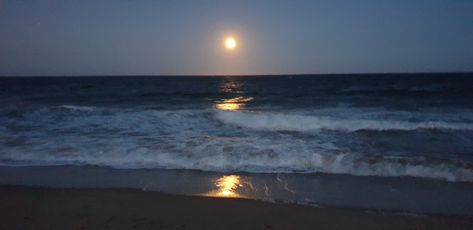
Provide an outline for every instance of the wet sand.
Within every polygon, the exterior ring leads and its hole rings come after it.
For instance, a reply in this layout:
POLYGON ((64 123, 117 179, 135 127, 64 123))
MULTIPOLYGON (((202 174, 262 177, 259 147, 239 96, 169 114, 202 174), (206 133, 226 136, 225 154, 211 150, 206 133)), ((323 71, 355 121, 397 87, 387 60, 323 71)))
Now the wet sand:
POLYGON ((431 216, 414 216, 369 212, 359 210, 326 208, 320 208, 289 204, 270 203, 252 200, 170 195, 131 189, 56 189, 10 186, 0 186, 0 229, 208 229, 322 229, 426 229, 473 229, 473 218, 463 217, 431 216))

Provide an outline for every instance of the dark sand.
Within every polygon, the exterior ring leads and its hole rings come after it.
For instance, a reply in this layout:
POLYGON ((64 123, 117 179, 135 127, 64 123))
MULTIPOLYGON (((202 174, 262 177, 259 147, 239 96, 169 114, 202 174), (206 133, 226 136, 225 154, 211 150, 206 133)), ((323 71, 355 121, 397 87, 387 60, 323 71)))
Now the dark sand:
POLYGON ((54 189, 7 186, 0 186, 0 229, 156 229, 310 229, 459 229, 473 229, 473 218, 436 216, 429 217, 386 214, 344 209, 324 208, 286 204, 275 204, 251 200, 167 195, 154 192, 126 189, 54 189))

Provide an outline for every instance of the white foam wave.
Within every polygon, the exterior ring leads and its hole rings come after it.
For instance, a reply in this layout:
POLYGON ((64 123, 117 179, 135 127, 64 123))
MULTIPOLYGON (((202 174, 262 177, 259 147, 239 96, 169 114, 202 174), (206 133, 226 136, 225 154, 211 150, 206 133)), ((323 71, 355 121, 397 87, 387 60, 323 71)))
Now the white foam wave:
MULTIPOLYGON (((87 137, 75 137, 74 141, 80 143, 74 146, 55 143, 51 143, 40 146, 33 146, 29 149, 18 152, 12 151, 0 155, 0 165, 89 165, 108 166, 118 168, 152 168, 175 169, 191 169, 208 171, 231 172, 277 173, 281 172, 294 173, 312 173, 347 174, 361 176, 397 177, 404 176, 435 179, 450 181, 473 182, 473 163, 453 157, 447 158, 434 158, 425 156, 409 157, 398 157, 329 151, 324 152, 308 147, 301 147, 297 143, 293 144, 282 143, 278 144, 264 140, 255 143, 251 138, 217 137, 197 137, 186 141, 178 140, 173 135, 151 145, 141 145, 127 138, 117 138, 96 142, 87 137)), ((330 149, 334 146, 319 146, 320 149, 330 149)), ((59 142, 71 142, 66 139, 59 142)))
POLYGON ((64 109, 72 111, 95 111, 99 109, 97 107, 89 106, 85 106, 69 105, 62 105, 55 107, 57 108, 64 109))
POLYGON ((337 120, 324 116, 314 116, 293 114, 237 112, 206 110, 128 110, 92 107, 62 106, 58 112, 56 109, 33 112, 23 117, 2 121, 9 124, 2 130, 0 141, 0 165, 55 165, 59 164, 108 166, 119 168, 144 168, 193 169, 209 171, 238 171, 271 173, 283 172, 311 173, 316 172, 388 177, 407 176, 457 181, 473 182, 473 163, 461 160, 452 154, 447 158, 438 160, 420 156, 395 158, 387 156, 374 156, 351 152, 337 143, 332 135, 307 139, 274 132, 273 135, 250 130, 275 130, 308 131, 320 129, 328 129, 352 131, 367 129, 377 130, 431 128, 472 129, 471 124, 463 124, 447 122, 427 123, 399 122, 382 120, 342 119, 337 120), (235 129, 233 125, 251 128, 252 129, 235 129), (93 110, 99 112, 87 112, 93 110))
POLYGON ((390 130, 405 130, 428 129, 440 129, 463 130, 473 130, 473 123, 454 123, 442 121, 429 121, 413 122, 381 119, 377 120, 371 119, 360 119, 356 118, 352 119, 334 119, 327 116, 312 116, 292 114, 261 112, 244 112, 216 111, 216 118, 226 123, 242 127, 260 130, 285 131, 308 131, 324 129, 329 130, 355 131, 362 130, 377 130, 381 131, 390 130))
POLYGON ((240 152, 236 154, 225 152, 218 154, 207 146, 198 146, 203 151, 210 151, 209 155, 202 152, 193 153, 157 152, 147 148, 135 148, 131 150, 111 149, 105 152, 83 154, 63 153, 55 155, 51 154, 5 154, 0 159, 0 165, 32 165, 59 165, 89 165, 108 166, 118 168, 151 168, 174 169, 188 169, 223 172, 283 173, 314 173, 345 174, 361 176, 398 177, 404 176, 444 180, 454 182, 473 182, 473 164, 459 160, 445 160, 431 159, 423 157, 411 158, 406 157, 395 159, 386 158, 382 156, 365 156, 357 154, 344 153, 334 154, 320 154, 314 153, 298 157, 290 156, 290 154, 279 153, 272 150, 264 149, 254 152, 240 152))

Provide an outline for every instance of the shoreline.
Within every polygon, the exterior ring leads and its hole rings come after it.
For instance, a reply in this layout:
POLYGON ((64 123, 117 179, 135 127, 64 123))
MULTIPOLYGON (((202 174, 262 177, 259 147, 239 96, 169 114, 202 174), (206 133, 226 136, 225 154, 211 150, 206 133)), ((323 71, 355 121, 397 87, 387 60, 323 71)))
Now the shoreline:
POLYGON ((58 188, 125 188, 159 192, 167 194, 194 195, 202 195, 226 192, 230 189, 231 194, 226 194, 222 196, 244 197, 257 200, 295 204, 370 211, 403 214, 408 214, 459 216, 468 216, 473 217, 473 199, 470 195, 473 188, 473 183, 454 183, 439 181, 407 178, 363 177, 346 175, 324 174, 260 174, 242 173, 230 174, 189 170, 129 169, 115 169, 106 167, 90 166, 23 166, 21 167, 0 167, 0 184, 10 185, 58 188), (237 178, 238 180, 226 180, 228 188, 220 187, 218 180, 237 178), (234 187, 237 183, 242 186, 234 187), (290 192, 288 188, 297 193, 290 192))
POLYGON ((135 189, 97 188, 99 189, 83 188, 78 189, 64 188, 31 187, 8 185, 0 185, 0 214, 2 218, 0 229, 473 229, 473 218, 469 217, 434 215, 406 215, 390 213, 326 207, 320 208, 304 205, 281 203, 272 203, 249 199, 205 197, 166 194, 135 189))

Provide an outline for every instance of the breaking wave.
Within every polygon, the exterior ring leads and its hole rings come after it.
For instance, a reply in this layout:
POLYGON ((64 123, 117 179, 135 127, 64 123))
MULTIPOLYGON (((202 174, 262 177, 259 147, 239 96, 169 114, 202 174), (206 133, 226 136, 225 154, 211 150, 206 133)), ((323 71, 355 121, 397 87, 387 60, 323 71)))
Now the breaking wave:
POLYGON ((130 169, 137 168, 186 169, 223 172, 281 173, 313 173, 346 174, 360 176, 400 177, 404 176, 444 180, 454 182, 473 182, 473 163, 459 159, 434 158, 425 156, 409 157, 354 154, 356 153, 321 153, 309 152, 302 154, 293 152, 289 153, 282 151, 239 143, 232 146, 228 142, 221 144, 211 141, 195 147, 192 153, 188 151, 176 152, 168 152, 155 148, 149 148, 134 146, 128 149, 117 147, 105 151, 75 153, 69 149, 63 149, 63 151, 52 154, 39 153, 5 154, 0 159, 0 165, 91 165, 130 169))
POLYGON ((221 121, 238 126, 248 128, 259 130, 282 131, 307 131, 323 129, 330 130, 352 131, 367 130, 376 130, 380 131, 395 130, 437 129, 466 130, 473 130, 473 123, 453 123, 442 121, 426 121, 414 122, 394 120, 380 120, 358 119, 334 119, 327 116, 312 116, 291 114, 262 112, 240 112, 218 111, 216 116, 221 121))
POLYGON ((167 110, 137 109, 117 109, 101 107, 62 105, 25 113, 24 116, 0 120, 0 165, 92 165, 122 168, 193 169, 197 170, 227 172, 278 173, 315 173, 346 174, 362 176, 398 177, 404 176, 466 182, 473 182, 473 164, 469 159, 453 154, 442 154, 442 158, 428 153, 392 155, 388 147, 375 149, 376 154, 370 149, 352 147, 352 133, 345 133, 361 130, 403 130, 430 129, 473 130, 473 124, 456 122, 448 120, 411 122, 368 117, 364 115, 354 116, 350 119, 325 116, 270 112, 238 112, 209 109, 167 110), (291 131, 302 132, 316 130, 328 130, 347 131, 326 134, 300 135, 291 133, 259 132, 260 131, 291 131), (244 127, 239 129, 234 126, 244 127))
POLYGON ((53 107, 54 108, 67 110, 74 111, 94 111, 99 109, 97 107, 89 106, 85 106, 67 105, 59 105, 61 106, 53 107))

